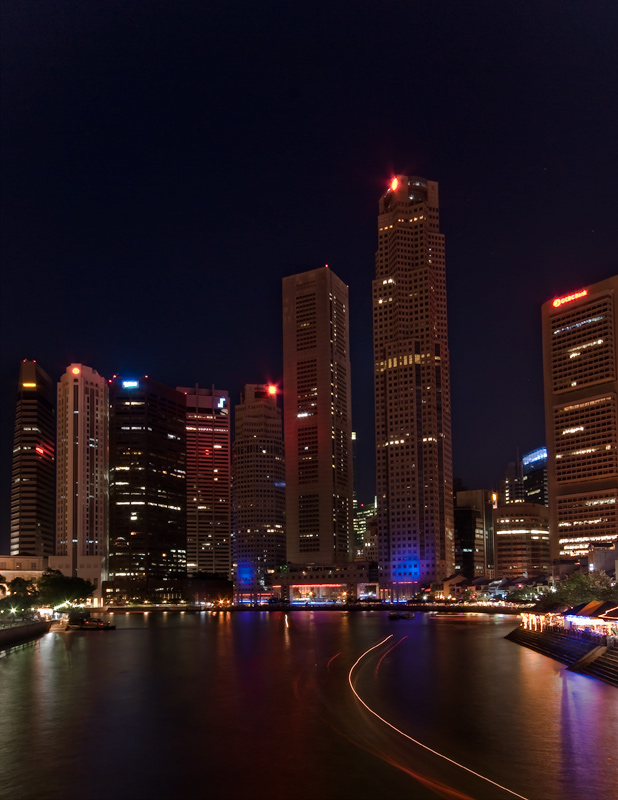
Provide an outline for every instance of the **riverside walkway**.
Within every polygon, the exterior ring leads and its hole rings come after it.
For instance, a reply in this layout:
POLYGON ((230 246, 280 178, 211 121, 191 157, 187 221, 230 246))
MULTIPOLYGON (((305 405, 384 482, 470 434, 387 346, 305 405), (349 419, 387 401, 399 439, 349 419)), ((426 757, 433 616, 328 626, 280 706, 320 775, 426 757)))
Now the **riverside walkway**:
POLYGON ((580 632, 574 633, 555 628, 547 628, 542 631, 527 630, 521 627, 510 632, 505 638, 513 642, 531 649, 541 654, 566 664, 569 670, 596 678, 618 688, 618 644, 614 637, 601 637, 597 635, 588 635, 580 632))

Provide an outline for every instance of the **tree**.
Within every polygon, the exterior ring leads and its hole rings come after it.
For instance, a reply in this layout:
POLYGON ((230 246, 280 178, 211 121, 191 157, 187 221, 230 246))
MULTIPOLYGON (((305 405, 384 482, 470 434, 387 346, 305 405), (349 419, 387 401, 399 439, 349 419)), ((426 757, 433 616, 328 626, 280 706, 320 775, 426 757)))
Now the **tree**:
POLYGON ((94 585, 88 581, 80 578, 64 576, 60 571, 47 569, 39 579, 37 584, 40 602, 45 605, 58 606, 68 602, 78 602, 83 601, 92 595, 94 591, 94 585))
POLYGON ((573 573, 564 581, 557 585, 555 593, 550 593, 541 600, 537 607, 541 610, 557 605, 563 605, 569 608, 580 604, 595 601, 618 600, 618 587, 612 587, 609 576, 601 571, 573 573))

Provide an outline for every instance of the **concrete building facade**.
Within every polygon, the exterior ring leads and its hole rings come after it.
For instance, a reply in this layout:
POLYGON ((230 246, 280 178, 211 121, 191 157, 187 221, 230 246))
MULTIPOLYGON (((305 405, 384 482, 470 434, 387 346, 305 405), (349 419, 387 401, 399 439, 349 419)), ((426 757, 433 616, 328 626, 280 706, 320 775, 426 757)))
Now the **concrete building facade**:
POLYGON ((453 572, 453 508, 450 388, 444 237, 440 231, 438 184, 418 177, 397 176, 379 200, 378 239, 373 299, 377 506, 381 590, 384 596, 407 596, 453 572))
POLYGON ((348 301, 348 287, 327 267, 283 278, 284 425, 286 469, 286 532, 288 561, 299 564, 342 565, 351 559, 353 528, 353 485, 351 401, 348 301))
POLYGON ((229 396, 227 391, 197 386, 177 388, 185 394, 186 410, 187 532, 187 574, 205 573, 231 577, 231 464, 229 396))
POLYGON ((49 568, 58 569, 68 576, 78 577, 91 581, 95 586, 95 598, 101 599, 102 582, 107 576, 109 491, 108 487, 109 461, 108 427, 109 421, 108 382, 93 369, 74 362, 67 367, 58 384, 57 401, 56 535, 56 555, 49 559, 49 568))
POLYGON ((286 564, 285 515, 285 467, 281 410, 277 404, 277 387, 273 385, 260 385, 250 384, 245 386, 235 410, 235 437, 233 446, 232 483, 233 575, 236 600, 256 602, 271 593, 273 576, 278 568, 286 564))
POLYGON ((546 431, 548 452, 548 484, 552 558, 578 557, 586 554, 590 546, 611 545, 618 537, 618 373, 617 364, 618 342, 618 275, 547 302, 542 307, 546 431))
POLYGON ((548 572, 550 567, 549 511, 546 506, 522 502, 498 506, 494 511, 494 524, 496 539, 496 578, 500 579, 516 576, 533 576, 548 572))

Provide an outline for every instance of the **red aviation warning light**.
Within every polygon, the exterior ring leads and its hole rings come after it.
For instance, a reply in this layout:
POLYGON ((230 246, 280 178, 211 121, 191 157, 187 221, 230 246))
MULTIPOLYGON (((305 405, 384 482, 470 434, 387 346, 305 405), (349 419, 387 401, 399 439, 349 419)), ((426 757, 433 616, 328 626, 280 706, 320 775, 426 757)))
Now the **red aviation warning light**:
POLYGON ((390 184, 390 188, 393 192, 394 191, 398 188, 399 182, 399 181, 397 177, 393 177, 390 184))
POLYGON ((77 375, 81 374, 80 373, 80 368, 78 367, 73 367, 71 371, 72 371, 72 374, 77 375))
POLYGON ((554 308, 558 308, 562 305, 573 301, 581 298, 587 296, 588 291, 585 289, 579 291, 563 297, 554 299, 552 304, 554 308))
POLYGON ((40 446, 37 446, 35 449, 38 454, 40 455, 44 455, 45 453, 44 449, 40 446))
POLYGON ((276 395, 277 393, 277 389, 276 385, 272 384, 268 384, 268 394, 272 396, 276 395))

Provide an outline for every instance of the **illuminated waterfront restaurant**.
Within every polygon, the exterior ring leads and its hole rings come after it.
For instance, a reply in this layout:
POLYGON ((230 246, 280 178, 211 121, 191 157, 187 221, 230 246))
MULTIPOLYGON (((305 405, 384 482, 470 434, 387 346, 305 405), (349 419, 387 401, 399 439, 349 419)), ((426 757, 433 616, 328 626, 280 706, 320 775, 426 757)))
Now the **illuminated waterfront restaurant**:
POLYGON ((522 626, 529 630, 542 631, 547 628, 562 628, 566 631, 579 632, 588 632, 604 636, 618 637, 618 604, 614 601, 592 601, 574 607, 560 614, 544 614, 522 613, 522 626))
POLYGON ((284 602, 297 603, 339 603, 363 599, 377 599, 378 570, 376 562, 351 562, 342 566, 289 565, 281 569, 273 584, 274 593, 284 602))

